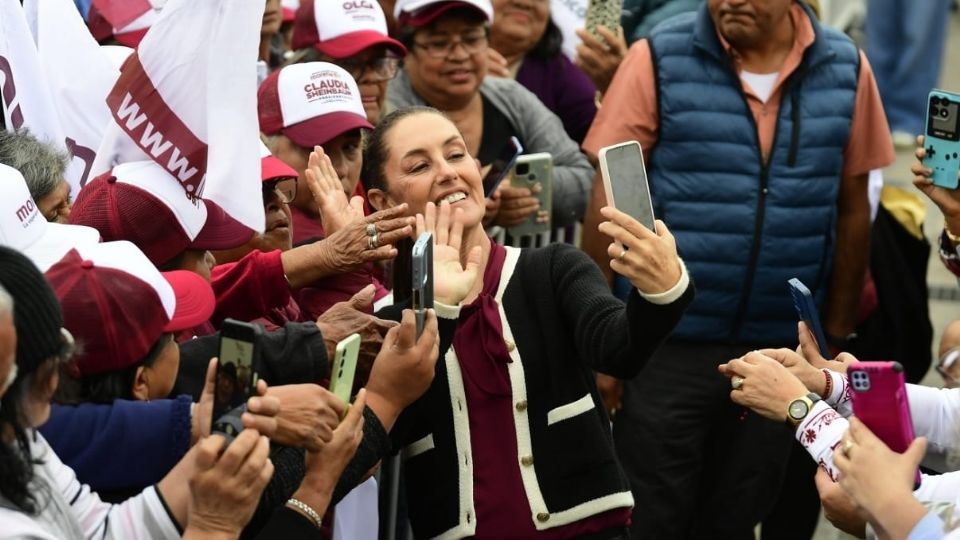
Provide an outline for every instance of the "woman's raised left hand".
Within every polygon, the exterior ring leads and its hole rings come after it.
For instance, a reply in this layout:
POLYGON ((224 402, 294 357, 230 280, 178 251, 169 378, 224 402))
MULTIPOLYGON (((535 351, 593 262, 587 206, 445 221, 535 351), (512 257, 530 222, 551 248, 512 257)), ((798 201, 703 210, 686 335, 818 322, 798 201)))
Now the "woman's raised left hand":
POLYGON ((607 251, 611 258, 610 266, 614 271, 628 279, 637 289, 647 294, 656 294, 666 292, 675 286, 681 278, 682 271, 674 237, 661 220, 656 221, 657 233, 652 232, 633 218, 611 206, 601 208, 601 213, 608 221, 599 224, 599 231, 614 239, 607 251))
POLYGON ((462 209, 453 210, 448 202, 442 202, 439 208, 432 202, 428 202, 425 209, 425 214, 416 214, 416 237, 426 232, 433 232, 434 296, 436 301, 448 305, 458 305, 469 295, 480 275, 480 265, 482 254, 480 246, 475 246, 468 254, 464 265, 461 261, 461 251, 463 232, 462 209))

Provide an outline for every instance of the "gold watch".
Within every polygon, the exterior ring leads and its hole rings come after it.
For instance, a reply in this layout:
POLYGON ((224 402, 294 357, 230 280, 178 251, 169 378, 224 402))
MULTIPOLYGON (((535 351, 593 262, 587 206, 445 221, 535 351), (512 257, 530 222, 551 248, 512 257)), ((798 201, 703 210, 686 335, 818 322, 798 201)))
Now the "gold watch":
POLYGON ((787 419, 794 428, 798 427, 801 422, 805 419, 816 402, 821 400, 821 397, 815 393, 809 393, 804 396, 798 398, 790 402, 787 411, 787 419))

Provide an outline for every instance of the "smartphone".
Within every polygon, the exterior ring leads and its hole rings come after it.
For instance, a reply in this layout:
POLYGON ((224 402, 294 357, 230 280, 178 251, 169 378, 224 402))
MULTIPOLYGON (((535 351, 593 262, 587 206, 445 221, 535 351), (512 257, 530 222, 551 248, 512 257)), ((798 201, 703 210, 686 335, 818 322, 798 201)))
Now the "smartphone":
POLYGON ((825 358, 829 356, 828 342, 820 320, 819 313, 812 294, 810 290, 797 278, 793 278, 788 281, 788 284, 795 308, 799 319, 804 322, 813 334, 821 355, 825 358))
POLYGON ((958 189, 958 171, 960 171, 960 95, 935 89, 929 93, 925 132, 926 156, 923 161, 924 165, 932 169, 932 180, 934 185, 950 189, 958 189))
MULTIPOLYGON (((511 174, 510 182, 512 187, 528 188, 532 190, 538 183, 541 188, 540 192, 534 194, 539 200, 541 210, 552 211, 552 192, 553 166, 551 153, 537 153, 528 155, 523 155, 518 158, 511 174)), ((539 224, 536 213, 529 217, 527 221, 508 229, 511 236, 534 235, 552 230, 549 219, 545 222, 539 224)))
MULTIPOLYGON (((884 362, 855 362, 847 369, 852 391, 852 403, 855 416, 859 419, 892 450, 899 453, 905 452, 915 437, 905 384, 903 365, 893 361, 884 362)), ((915 478, 915 489, 920 483, 920 473, 918 469, 915 478)))
POLYGON ((643 160, 642 149, 636 140, 601 148, 599 155, 600 167, 608 204, 631 216, 652 231, 656 231, 652 200, 643 160))
POLYGON ((224 435, 229 441, 242 431, 239 414, 231 414, 251 397, 255 395, 258 376, 259 357, 261 348, 262 329, 257 325, 227 318, 220 327, 219 351, 211 431, 224 435))
POLYGON ((485 197, 489 198, 495 192, 497 188, 511 170, 518 157, 522 154, 523 148, 519 141, 516 137, 511 137, 501 149, 494 161, 490 164, 490 168, 482 180, 485 197))
POLYGON ((432 233, 427 232, 420 235, 412 248, 412 308, 416 315, 416 329, 418 338, 422 333, 424 326, 426 311, 434 307, 433 290, 433 242, 432 233))
POLYGON ((340 341, 336 346, 334 363, 332 367, 329 388, 332 393, 346 403, 350 403, 361 341, 360 335, 355 333, 340 341))
POLYGON ((623 8, 623 0, 589 0, 588 6, 585 19, 585 28, 592 36, 606 44, 606 40, 596 31, 597 27, 601 25, 615 33, 621 25, 621 19, 623 8))

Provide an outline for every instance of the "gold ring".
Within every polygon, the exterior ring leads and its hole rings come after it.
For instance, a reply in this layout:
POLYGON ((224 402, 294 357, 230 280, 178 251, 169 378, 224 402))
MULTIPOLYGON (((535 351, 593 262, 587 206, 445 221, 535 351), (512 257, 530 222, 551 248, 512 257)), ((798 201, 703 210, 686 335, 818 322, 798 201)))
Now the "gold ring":
POLYGON ((745 378, 738 375, 733 375, 731 378, 731 385, 734 390, 737 390, 741 388, 745 380, 745 378))
POLYGON ((845 440, 841 448, 841 452, 845 457, 850 458, 849 454, 850 450, 854 447, 854 443, 849 440, 845 440))
POLYGON ((621 252, 620 253, 617 258, 618 261, 622 262, 624 259, 627 253, 628 252, 626 248, 622 248, 621 252))

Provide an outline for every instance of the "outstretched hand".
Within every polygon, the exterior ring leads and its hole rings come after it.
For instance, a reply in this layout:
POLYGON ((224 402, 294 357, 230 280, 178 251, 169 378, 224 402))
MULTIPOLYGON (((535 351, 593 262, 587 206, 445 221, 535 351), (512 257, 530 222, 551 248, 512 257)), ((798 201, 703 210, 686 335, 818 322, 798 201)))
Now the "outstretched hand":
POLYGON ((479 277, 482 251, 479 245, 472 248, 467 255, 465 261, 460 260, 463 237, 463 228, 462 209, 453 210, 449 202, 443 201, 438 210, 434 202, 427 202, 425 213, 416 215, 416 237, 428 231, 433 234, 434 286, 434 297, 436 301, 448 305, 458 305, 471 293, 479 277))
POLYGON ((655 294, 668 291, 680 281, 682 273, 675 240, 673 236, 662 221, 656 220, 657 233, 652 232, 633 218, 611 206, 601 208, 601 214, 608 220, 598 225, 599 231, 615 240, 608 246, 607 254, 611 258, 610 266, 614 271, 628 279, 634 287, 647 294, 655 294))
POLYGON ((363 198, 358 196, 348 199, 341 181, 329 158, 321 146, 315 146, 309 157, 308 166, 305 172, 305 181, 312 194, 321 214, 322 225, 326 234, 330 235, 351 223, 364 218, 363 198))

